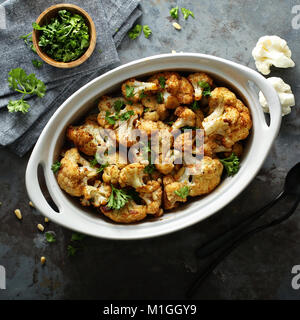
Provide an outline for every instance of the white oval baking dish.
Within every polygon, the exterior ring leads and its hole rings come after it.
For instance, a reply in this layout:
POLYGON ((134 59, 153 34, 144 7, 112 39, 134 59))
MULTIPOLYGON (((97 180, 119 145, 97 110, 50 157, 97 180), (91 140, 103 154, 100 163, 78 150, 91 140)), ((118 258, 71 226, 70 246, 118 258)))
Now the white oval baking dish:
POLYGON ((52 117, 44 129, 31 155, 26 172, 26 185, 29 196, 38 210, 52 221, 75 231, 97 237, 113 239, 142 239, 166 234, 184 228, 202 220, 217 212, 235 198, 250 182, 255 176, 261 167, 279 130, 281 121, 281 108, 277 94, 263 76, 249 68, 214 56, 190 53, 182 53, 180 54, 162 54, 134 61, 119 67, 95 79, 76 92, 62 104, 52 117), (88 111, 91 105, 102 95, 117 88, 121 82, 129 78, 141 76, 163 70, 204 71, 224 80, 239 91, 248 104, 251 111, 253 122, 253 128, 241 164, 239 172, 233 177, 225 179, 212 193, 173 212, 167 213, 161 218, 154 220, 146 220, 140 223, 131 225, 122 225, 114 223, 88 212, 61 190, 51 169, 51 165, 56 160, 63 142, 66 127, 88 111), (263 92, 270 106, 270 125, 268 126, 258 100, 257 95, 249 85, 249 81, 254 82, 259 89, 263 92), (47 187, 52 198, 58 208, 59 212, 54 211, 49 205, 42 193, 38 180, 38 168, 40 164, 43 168, 47 187))

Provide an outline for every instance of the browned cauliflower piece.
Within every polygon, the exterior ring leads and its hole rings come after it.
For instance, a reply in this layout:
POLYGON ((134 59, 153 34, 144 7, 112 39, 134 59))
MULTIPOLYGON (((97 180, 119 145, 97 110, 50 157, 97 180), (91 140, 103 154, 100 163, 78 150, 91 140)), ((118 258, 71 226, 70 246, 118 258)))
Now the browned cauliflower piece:
POLYGON ((189 126, 194 127, 196 122, 196 114, 190 109, 186 107, 178 107, 175 111, 175 115, 178 117, 176 121, 173 123, 172 128, 174 130, 179 129, 185 126, 189 126))
POLYGON ((172 176, 165 176, 163 179, 164 188, 163 199, 163 203, 164 209, 169 210, 175 208, 179 205, 179 202, 185 202, 187 201, 187 197, 181 197, 176 193, 186 186, 185 182, 176 182, 172 176))
POLYGON ((101 206, 100 209, 103 214, 112 220, 118 223, 132 223, 137 222, 144 219, 147 215, 146 210, 146 206, 144 205, 140 205, 136 204, 133 200, 129 200, 127 204, 122 208, 119 210, 113 210, 109 208, 106 206, 101 206))
POLYGON ((158 156, 158 158, 155 162, 155 166, 157 170, 161 173, 165 175, 167 175, 171 173, 175 167, 175 165, 174 163, 177 158, 181 156, 181 153, 176 150, 172 149, 167 152, 163 154, 164 153, 160 153, 158 156))
POLYGON ((140 100, 144 93, 157 91, 158 87, 156 83, 152 82, 145 82, 139 81, 133 78, 128 80, 123 83, 121 88, 123 96, 129 100, 135 102, 141 101, 140 100))
POLYGON ((200 72, 198 73, 194 73, 189 75, 188 78, 194 89, 194 97, 196 101, 201 100, 203 92, 203 85, 200 84, 204 83, 208 83, 208 84, 211 88, 213 85, 213 81, 206 73, 200 72))
POLYGON ((214 190, 221 180, 221 176, 223 171, 223 166, 221 162, 217 159, 213 159, 209 157, 204 156, 202 160, 198 163, 193 165, 183 167, 176 173, 175 178, 176 181, 184 183, 189 187, 189 196, 197 196, 207 194, 214 190))
POLYGON ((114 184, 118 184, 119 176, 122 168, 123 169, 128 164, 126 155, 122 153, 117 152, 115 153, 109 153, 105 156, 104 163, 108 163, 109 165, 108 166, 104 168, 102 178, 104 182, 114 184))
POLYGON ((146 205, 146 212, 147 214, 151 214, 156 216, 160 216, 163 214, 163 210, 161 209, 162 195, 162 190, 161 185, 159 181, 148 181, 146 185, 142 189, 139 193, 140 199, 141 197, 144 201, 146 205))
POLYGON ((180 104, 190 104, 193 102, 194 96, 194 89, 190 82, 185 77, 181 77, 180 83, 176 96, 180 104))
POLYGON ((98 149, 106 149, 114 145, 110 139, 105 139, 105 133, 103 129, 94 121, 87 119, 83 125, 77 126, 69 126, 67 130, 67 136, 75 145, 80 151, 90 156, 95 155, 98 149))
POLYGON ((87 200, 90 203, 95 207, 99 207, 104 205, 107 204, 109 196, 110 196, 111 192, 111 186, 104 183, 100 183, 102 182, 98 180, 96 180, 93 186, 89 185, 85 186, 83 192, 83 200, 84 198, 86 204, 87 200))
POLYGON ((119 179, 120 171, 120 170, 117 165, 111 165, 105 168, 104 167, 102 178, 104 182, 113 184, 117 184, 119 179))
POLYGON ((220 135, 224 137, 222 143, 227 148, 231 148, 235 142, 245 139, 249 134, 252 124, 251 118, 249 110, 241 101, 236 98, 235 94, 226 88, 222 87, 218 87, 212 91, 209 101, 209 116, 202 121, 206 136, 215 135, 220 135))
POLYGON ((164 120, 168 117, 169 113, 168 110, 164 104, 157 101, 157 97, 153 96, 147 96, 143 98, 142 97, 142 102, 143 106, 145 106, 144 114, 143 118, 146 120, 158 121, 159 120, 164 120))
POLYGON ((231 151, 231 148, 229 148, 225 147, 222 143, 223 139, 223 136, 219 135, 213 135, 206 137, 204 139, 204 155, 208 156, 212 158, 215 157, 216 153, 224 152, 228 152, 231 151))
POLYGON ((139 189, 145 186, 144 178, 148 176, 146 172, 145 174, 144 168, 145 170, 145 165, 138 163, 132 163, 123 168, 120 173, 119 179, 119 183, 121 187, 130 186, 134 188, 138 191, 139 191, 139 189))
POLYGON ((81 157, 76 147, 65 152, 65 154, 61 161, 61 166, 57 176, 58 185, 69 194, 73 196, 79 197, 83 195, 84 189, 88 182, 94 179, 98 176, 97 170, 91 167, 88 161, 81 157))

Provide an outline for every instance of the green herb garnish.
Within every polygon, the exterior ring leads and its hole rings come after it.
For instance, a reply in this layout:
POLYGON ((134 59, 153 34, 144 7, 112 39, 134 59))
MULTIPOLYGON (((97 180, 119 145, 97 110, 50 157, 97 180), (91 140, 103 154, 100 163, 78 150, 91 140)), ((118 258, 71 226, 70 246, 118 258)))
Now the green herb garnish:
POLYGON ((134 111, 132 110, 130 110, 120 115, 119 118, 121 121, 127 121, 133 114, 134 116, 134 111))
POLYGON ((194 13, 190 10, 185 8, 181 8, 181 10, 185 20, 188 19, 189 16, 193 16, 191 17, 195 18, 194 15, 194 13))
POLYGON ((173 192, 175 193, 175 194, 184 199, 189 195, 189 187, 187 186, 185 186, 173 192))
POLYGON ((156 169, 155 165, 153 164, 149 164, 144 168, 144 172, 150 174, 152 174, 156 169))
POLYGON ((117 100, 115 101, 113 106, 116 111, 116 112, 120 112, 120 111, 125 104, 124 101, 120 100, 117 100))
POLYGON ((93 158, 90 162, 90 166, 92 167, 95 167, 98 163, 96 156, 95 154, 94 160, 93 158))
POLYGON ((78 248, 73 247, 72 245, 68 245, 67 248, 68 256, 74 256, 76 253, 78 249, 78 248))
POLYGON ((89 29, 84 18, 78 14, 74 14, 66 10, 60 10, 57 17, 51 19, 48 24, 41 26, 34 22, 32 25, 35 30, 41 31, 41 34, 39 38, 39 46, 42 47, 44 52, 57 61, 68 62, 75 60, 82 56, 89 46, 90 40, 89 29))
POLYGON ((144 25, 143 28, 143 32, 146 38, 148 39, 149 37, 152 33, 152 31, 148 25, 144 25))
POLYGON ((32 32, 30 32, 30 33, 26 35, 20 36, 20 39, 23 39, 25 44, 29 47, 30 47, 33 52, 36 53, 37 53, 35 48, 32 42, 32 32))
POLYGON ((114 125, 116 123, 117 119, 118 118, 114 115, 110 115, 112 114, 108 111, 106 111, 105 119, 109 124, 114 125))
POLYGON ((99 168, 97 168, 97 173, 100 174, 105 168, 109 166, 109 163, 104 163, 106 164, 101 164, 99 168))
POLYGON ((232 176, 236 174, 239 170, 240 161, 238 157, 234 154, 236 153, 232 153, 231 156, 223 159, 219 159, 220 161, 224 166, 226 170, 228 176, 232 176))
POLYGON ((142 30, 142 26, 139 24, 138 24, 134 26, 128 33, 129 38, 133 40, 137 38, 140 34, 142 30))
POLYGON ((173 8, 170 10, 170 16, 174 19, 178 19, 178 17, 179 7, 177 6, 173 8))
POLYGON ((9 112, 19 112, 25 113, 29 111, 30 105, 23 99, 27 95, 37 95, 38 97, 42 97, 45 95, 46 87, 44 83, 40 80, 36 78, 36 77, 33 73, 28 75, 26 73, 22 68, 12 69, 9 73, 8 82, 10 87, 16 91, 23 94, 20 100, 10 100, 7 107, 9 112))
POLYGON ((51 169, 54 173, 57 173, 61 167, 61 162, 57 161, 56 162, 52 164, 51 169))
POLYGON ((202 94, 204 95, 202 96, 210 96, 211 94, 211 88, 209 84, 207 82, 203 81, 199 81, 198 83, 199 85, 203 90, 202 94))
POLYGON ((142 99, 148 96, 146 94, 145 96, 144 89, 140 92, 139 97, 141 99, 142 99))
POLYGON ((163 103, 163 94, 160 92, 159 92, 156 97, 157 102, 159 103, 163 103))
POLYGON ((198 101, 194 101, 191 107, 192 110, 195 111, 200 109, 200 107, 198 103, 198 101))
POLYGON ((47 242, 51 243, 56 242, 56 238, 54 233, 50 232, 46 232, 45 235, 47 242))
POLYGON ((125 87, 126 97, 133 97, 134 95, 134 87, 127 85, 125 87))
POLYGON ((37 68, 41 68, 43 64, 43 61, 34 59, 33 61, 32 59, 32 62, 33 66, 37 68))
POLYGON ((162 76, 160 78, 159 76, 159 81, 161 88, 165 88, 166 79, 162 76))
POLYGON ((86 236, 86 235, 78 233, 73 233, 71 237, 71 241, 82 241, 86 236))
POLYGON ((133 198, 128 194, 127 194, 125 190, 115 188, 112 184, 111 186, 112 190, 108 202, 107 207, 116 210, 118 210, 125 206, 128 201, 133 198))

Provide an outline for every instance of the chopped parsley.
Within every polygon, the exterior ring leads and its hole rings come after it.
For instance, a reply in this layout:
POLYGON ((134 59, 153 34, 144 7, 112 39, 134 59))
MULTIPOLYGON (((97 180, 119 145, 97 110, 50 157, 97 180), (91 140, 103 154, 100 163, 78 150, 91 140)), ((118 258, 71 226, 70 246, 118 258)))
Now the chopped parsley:
POLYGON ((86 235, 78 233, 73 233, 71 237, 71 241, 82 241, 86 236, 86 235))
POLYGON ((173 8, 170 10, 170 16, 174 19, 178 19, 178 17, 179 7, 177 6, 173 8))
POLYGON ((111 186, 112 190, 107 205, 107 207, 115 210, 118 210, 125 206, 128 201, 133 198, 128 194, 127 194, 125 190, 115 188, 112 184, 111 186))
POLYGON ((109 166, 109 163, 104 163, 106 164, 101 164, 99 168, 97 168, 97 173, 100 174, 105 168, 109 166))
POLYGON ((95 154, 94 160, 93 158, 90 162, 90 166, 92 167, 95 167, 98 163, 96 156, 95 154))
POLYGON ((143 32, 146 38, 148 39, 149 37, 152 33, 152 31, 148 25, 144 25, 143 28, 143 32))
POLYGON ((125 89, 126 97, 133 97, 134 95, 134 87, 127 85, 126 84, 125 89))
POLYGON ((159 78, 159 83, 161 87, 161 88, 165 88, 166 79, 162 76, 160 77, 159 78))
POLYGON ((110 115, 112 114, 108 111, 106 111, 105 119, 109 124, 114 125, 118 119, 117 118, 115 115, 110 115))
POLYGON ((56 242, 56 238, 54 233, 53 232, 49 232, 49 231, 45 233, 45 237, 47 241, 47 242, 51 243, 56 242))
POLYGON ((144 172, 150 174, 152 174, 156 169, 155 165, 153 164, 149 164, 144 168, 144 172))
POLYGON ((144 89, 140 92, 139 97, 141 99, 142 99, 148 96, 146 94, 145 96, 144 89))
POLYGON ((136 24, 128 33, 129 38, 133 40, 137 38, 141 33, 142 29, 142 26, 140 24, 136 24))
POLYGON ((219 159, 220 161, 224 166, 226 170, 228 176, 232 176, 236 174, 239 170, 240 161, 238 157, 234 154, 236 153, 232 153, 231 156, 223 159, 219 159))
POLYGON ((191 104, 191 108, 194 112, 195 111, 200 109, 199 103, 198 105, 198 101, 194 101, 192 105, 191 104))
POLYGON ((73 247, 72 245, 68 245, 67 248, 68 256, 75 256, 76 252, 77 252, 78 248, 73 247))
POLYGON ((35 30, 41 31, 38 45, 44 49, 42 50, 56 61, 67 62, 73 61, 82 56, 89 46, 90 42, 89 28, 85 20, 81 15, 65 10, 59 10, 58 15, 50 20, 48 24, 41 26, 34 22, 32 25, 35 30))
POLYGON ((121 121, 127 121, 133 114, 134 116, 134 111, 132 110, 130 110, 120 115, 119 118, 121 121))
POLYGON ((33 66, 37 68, 41 68, 43 64, 43 61, 34 59, 33 61, 32 59, 32 62, 33 66))
POLYGON ((124 101, 120 100, 117 100, 115 101, 113 106, 116 111, 116 112, 120 112, 120 111, 125 104, 124 101))
POLYGON ((56 162, 52 164, 51 169, 54 173, 57 173, 61 167, 61 163, 60 161, 56 161, 56 162))
POLYGON ((159 103, 163 103, 163 94, 160 92, 159 92, 156 97, 157 102, 159 103))
POLYGON ((202 94, 204 95, 202 96, 210 96, 211 94, 211 88, 209 84, 210 83, 208 83, 204 81, 199 81, 198 84, 203 90, 202 94))
POLYGON ((189 16, 193 16, 191 17, 195 18, 194 15, 194 13, 190 10, 185 8, 181 8, 181 10, 185 20, 188 19, 189 16))
POLYGON ((176 195, 184 199, 187 198, 188 194, 189 196, 189 187, 187 186, 185 186, 173 192, 176 194, 176 195))

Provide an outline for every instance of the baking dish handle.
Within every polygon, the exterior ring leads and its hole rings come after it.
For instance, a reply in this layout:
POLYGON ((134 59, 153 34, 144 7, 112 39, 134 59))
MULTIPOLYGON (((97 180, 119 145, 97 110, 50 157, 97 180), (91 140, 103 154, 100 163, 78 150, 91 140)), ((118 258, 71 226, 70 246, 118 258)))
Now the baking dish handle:
MULTIPOLYGON (((30 199, 33 203, 45 216, 49 216, 51 214, 58 214, 48 203, 41 189, 39 180, 38 175, 38 169, 40 165, 42 166, 44 171, 45 163, 42 157, 42 153, 37 147, 33 152, 29 160, 26 170, 25 181, 28 194, 30 199)), ((60 213, 61 209, 62 208, 58 208, 60 213)), ((45 179, 46 183, 47 185, 47 179, 45 179)))
POLYGON ((270 114, 270 125, 266 127, 267 134, 269 134, 272 138, 277 136, 281 124, 282 116, 281 104, 278 95, 276 91, 270 83, 261 75, 257 72, 247 67, 246 71, 246 75, 251 82, 252 80, 264 95, 269 106, 270 114))

